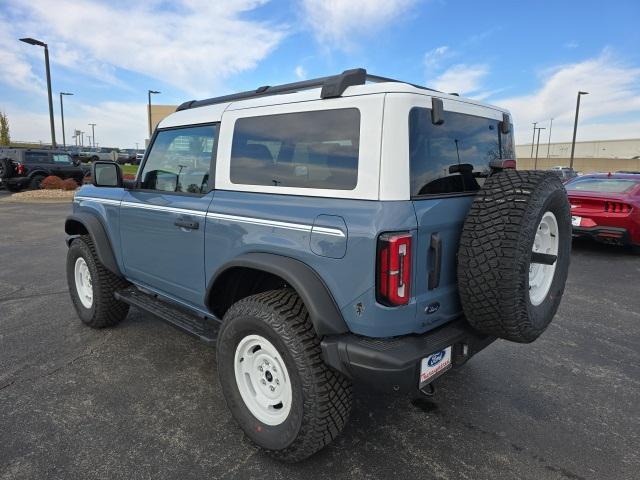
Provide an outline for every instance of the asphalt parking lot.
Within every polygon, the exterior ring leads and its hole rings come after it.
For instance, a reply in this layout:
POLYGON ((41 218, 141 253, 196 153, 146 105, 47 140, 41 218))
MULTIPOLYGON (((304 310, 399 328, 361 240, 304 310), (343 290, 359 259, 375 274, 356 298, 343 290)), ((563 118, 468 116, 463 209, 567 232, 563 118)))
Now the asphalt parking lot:
POLYGON ((530 346, 497 341, 465 366, 438 380, 436 397, 413 402, 405 397, 375 396, 357 388, 352 419, 338 441, 302 464, 282 465, 257 452, 245 439, 228 414, 218 384, 214 349, 134 309, 118 328, 96 331, 82 326, 69 300, 64 272, 66 249, 63 223, 69 204, 20 204, 0 202, 0 479, 209 478, 331 479, 336 478, 507 479, 633 479, 640 476, 640 257, 626 250, 587 243, 574 243, 569 281, 560 311, 548 331, 530 346))

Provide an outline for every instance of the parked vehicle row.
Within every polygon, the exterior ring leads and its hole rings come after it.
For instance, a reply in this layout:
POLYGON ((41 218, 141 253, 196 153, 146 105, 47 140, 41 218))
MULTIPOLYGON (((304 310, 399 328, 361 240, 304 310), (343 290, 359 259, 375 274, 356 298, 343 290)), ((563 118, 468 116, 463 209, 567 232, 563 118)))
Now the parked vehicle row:
POLYGON ((56 176, 62 179, 72 178, 80 185, 86 175, 90 173, 90 167, 75 161, 66 151, 47 149, 0 149, 0 185, 4 186, 7 190, 15 192, 25 188, 39 189, 42 180, 48 176, 56 176))

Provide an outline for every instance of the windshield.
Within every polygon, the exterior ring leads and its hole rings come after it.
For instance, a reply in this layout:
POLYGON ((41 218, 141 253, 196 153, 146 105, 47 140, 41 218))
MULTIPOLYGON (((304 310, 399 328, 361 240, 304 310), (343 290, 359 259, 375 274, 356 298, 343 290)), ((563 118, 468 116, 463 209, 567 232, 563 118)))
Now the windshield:
POLYGON ((569 191, 585 191, 609 193, 624 193, 630 190, 640 182, 638 180, 630 179, 598 178, 586 178, 576 180, 566 185, 566 189, 569 191))

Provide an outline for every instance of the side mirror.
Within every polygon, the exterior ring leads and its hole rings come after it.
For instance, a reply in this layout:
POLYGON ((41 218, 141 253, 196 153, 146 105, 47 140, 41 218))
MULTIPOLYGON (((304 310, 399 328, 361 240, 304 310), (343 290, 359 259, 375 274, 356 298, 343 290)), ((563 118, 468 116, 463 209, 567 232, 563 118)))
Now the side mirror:
POLYGON ((444 123, 444 115, 443 102, 441 98, 432 97, 432 111, 431 109, 432 124, 436 125, 440 125, 444 123))
POLYGON ((511 122, 509 114, 503 113, 503 119, 500 123, 500 130, 502 134, 506 134, 510 133, 511 129, 511 122))
POLYGON ((92 182, 94 186, 101 187, 123 187, 123 183, 122 172, 119 165, 114 162, 100 161, 95 161, 92 165, 92 182))

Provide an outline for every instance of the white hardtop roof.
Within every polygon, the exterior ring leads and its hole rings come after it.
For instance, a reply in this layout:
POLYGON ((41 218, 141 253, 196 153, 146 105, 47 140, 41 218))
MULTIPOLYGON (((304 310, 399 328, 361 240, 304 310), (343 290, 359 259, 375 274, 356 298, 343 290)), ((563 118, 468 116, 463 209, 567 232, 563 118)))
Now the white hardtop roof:
MULTIPOLYGON (((216 104, 191 108, 176 112, 168 116, 159 123, 158 128, 163 128, 214 122, 220 122, 223 114, 227 110, 231 111, 266 106, 321 100, 320 94, 321 88, 313 88, 292 93, 268 95, 216 104)), ((390 93, 408 93, 435 97, 479 106, 492 109, 500 112, 509 113, 507 110, 471 99, 436 91, 416 87, 410 84, 399 82, 378 82, 348 87, 339 98, 366 95, 390 93)), ((321 101, 330 103, 333 99, 322 99, 321 101)))

